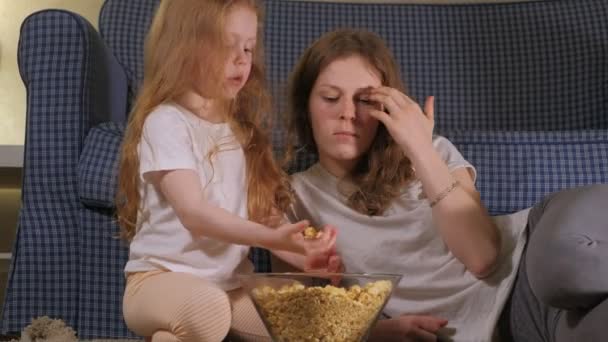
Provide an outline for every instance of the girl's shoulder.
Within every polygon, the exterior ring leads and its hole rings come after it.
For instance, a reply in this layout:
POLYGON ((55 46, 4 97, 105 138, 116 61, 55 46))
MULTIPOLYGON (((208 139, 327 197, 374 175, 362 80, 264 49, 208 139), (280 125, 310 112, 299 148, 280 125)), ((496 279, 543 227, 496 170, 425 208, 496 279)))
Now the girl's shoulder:
POLYGON ((163 128, 164 127, 165 129, 179 125, 184 123, 184 116, 182 112, 175 106, 170 104, 162 104, 155 107, 145 119, 144 126, 163 128))

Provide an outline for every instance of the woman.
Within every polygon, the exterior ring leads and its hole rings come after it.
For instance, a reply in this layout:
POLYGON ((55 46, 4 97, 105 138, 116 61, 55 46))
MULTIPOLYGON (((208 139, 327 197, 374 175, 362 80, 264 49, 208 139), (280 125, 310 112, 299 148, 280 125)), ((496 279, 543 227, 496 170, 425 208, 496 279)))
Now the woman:
POLYGON ((341 30, 325 34, 307 49, 293 72, 289 92, 291 130, 301 146, 318 156, 319 162, 306 171, 294 175, 292 179, 296 200, 291 220, 308 219, 317 227, 330 223, 339 228, 337 247, 347 272, 400 273, 404 276, 385 309, 390 318, 379 321, 372 334, 373 339, 387 341, 452 339, 456 341, 491 341, 502 311, 505 334, 513 341, 600 341, 601 324, 608 315, 608 262, 608 247, 600 241, 608 241, 607 221, 600 207, 608 197, 608 186, 599 186, 566 191, 550 197, 532 209, 501 217, 490 218, 475 187, 475 169, 446 138, 433 135, 433 96, 427 99, 423 110, 405 94, 395 60, 380 37, 365 31, 341 30), (552 270, 561 255, 576 263, 565 263, 552 270), (527 254, 525 250, 527 235, 531 235, 527 254), (585 215, 578 215, 585 208, 585 215))

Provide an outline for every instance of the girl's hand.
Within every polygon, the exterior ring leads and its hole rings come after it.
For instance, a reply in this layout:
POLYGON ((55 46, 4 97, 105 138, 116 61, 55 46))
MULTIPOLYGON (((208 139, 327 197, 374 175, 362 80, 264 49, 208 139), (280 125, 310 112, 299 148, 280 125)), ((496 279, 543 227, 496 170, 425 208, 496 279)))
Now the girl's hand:
POLYGON ((374 102, 379 105, 370 109, 368 113, 375 118, 384 124, 393 138, 402 148, 408 157, 410 156, 421 148, 426 148, 432 145, 432 137, 434 126, 434 97, 431 96, 426 99, 424 112, 416 102, 395 88, 384 87, 370 88, 361 95, 361 99, 374 102))
POLYGON ((335 246, 337 235, 337 230, 330 226, 325 226, 319 238, 313 239, 305 239, 304 242, 305 253, 304 270, 308 272, 330 272, 330 258, 332 258, 332 267, 337 269, 339 267, 339 259, 336 260, 336 246, 335 246), (336 263, 338 260, 338 266, 336 263))
POLYGON ((398 317, 384 320, 379 320, 371 332, 370 341, 398 341, 402 342, 417 341, 437 341, 438 337, 438 333, 441 328, 445 327, 448 321, 444 319, 426 315, 413 315, 405 314, 398 317))
POLYGON ((303 230, 309 226, 309 222, 305 220, 293 224, 289 223, 283 224, 273 229, 269 229, 269 235, 262 244, 262 247, 273 250, 280 250, 302 254, 306 254, 306 249, 304 245, 303 230))
POLYGON ((270 237, 263 247, 275 250, 282 250, 301 254, 311 259, 318 259, 320 255, 327 254, 330 250, 335 249, 336 234, 335 230, 330 230, 326 233, 322 234, 320 238, 308 240, 304 239, 303 230, 309 226, 309 222, 305 220, 292 224, 284 224, 275 229, 270 233, 270 237))
MULTIPOLYGON (((304 263, 304 272, 325 273, 340 273, 344 272, 344 266, 339 255, 338 256, 335 244, 337 233, 337 229, 332 226, 328 225, 322 229, 323 234, 320 239, 326 238, 327 242, 321 242, 321 248, 317 249, 313 249, 306 255, 304 263)), ((341 280, 341 276, 328 276, 332 285, 337 286, 341 280)))

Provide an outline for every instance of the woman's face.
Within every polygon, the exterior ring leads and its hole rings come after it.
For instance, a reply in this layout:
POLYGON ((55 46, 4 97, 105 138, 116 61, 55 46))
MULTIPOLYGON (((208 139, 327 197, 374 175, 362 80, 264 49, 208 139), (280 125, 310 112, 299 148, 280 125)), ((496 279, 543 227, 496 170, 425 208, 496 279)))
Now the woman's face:
POLYGON ((356 164, 363 154, 367 152, 376 134, 378 126, 378 121, 369 115, 369 110, 375 108, 375 104, 362 100, 361 95, 370 87, 378 87, 382 85, 381 79, 377 70, 359 56, 352 56, 332 61, 323 69, 316 80, 311 92, 308 105, 313 134, 319 155, 320 163, 331 173, 338 177, 348 174, 356 164))

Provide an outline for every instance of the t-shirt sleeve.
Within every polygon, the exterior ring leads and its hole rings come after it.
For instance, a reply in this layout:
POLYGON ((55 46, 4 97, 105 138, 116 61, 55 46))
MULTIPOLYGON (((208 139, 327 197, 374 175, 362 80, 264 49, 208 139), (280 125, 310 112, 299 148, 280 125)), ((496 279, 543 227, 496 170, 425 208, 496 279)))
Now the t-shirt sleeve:
POLYGON ((146 118, 139 147, 140 165, 140 176, 152 171, 161 171, 181 169, 191 169, 196 171, 196 159, 193 153, 193 145, 188 130, 187 123, 180 117, 178 112, 174 112, 170 108, 164 107, 159 107, 146 118))
POLYGON ((433 137, 433 144, 436 150, 440 155, 442 159, 447 163, 448 169, 452 172, 457 169, 462 168, 466 168, 472 176, 473 182, 476 182, 477 172, 473 165, 466 160, 462 155, 458 149, 445 137, 437 135, 433 137))

